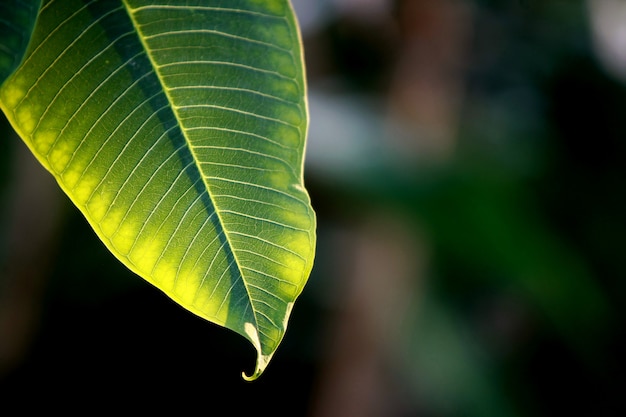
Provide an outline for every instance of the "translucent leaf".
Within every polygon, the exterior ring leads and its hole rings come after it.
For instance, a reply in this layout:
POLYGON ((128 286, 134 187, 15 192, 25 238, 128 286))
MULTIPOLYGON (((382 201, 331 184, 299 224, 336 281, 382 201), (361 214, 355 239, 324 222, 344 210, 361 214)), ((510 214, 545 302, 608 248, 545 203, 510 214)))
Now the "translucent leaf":
POLYGON ((249 0, 145 1, 94 1, 56 0, 44 2, 26 58, 0 90, 0 105, 18 133, 83 214, 112 253, 129 268, 195 314, 240 333, 252 343, 259 354, 252 380, 262 373, 283 338, 292 307, 309 277, 315 252, 315 216, 303 183, 303 162, 308 119, 302 51, 297 24, 289 0, 249 0))

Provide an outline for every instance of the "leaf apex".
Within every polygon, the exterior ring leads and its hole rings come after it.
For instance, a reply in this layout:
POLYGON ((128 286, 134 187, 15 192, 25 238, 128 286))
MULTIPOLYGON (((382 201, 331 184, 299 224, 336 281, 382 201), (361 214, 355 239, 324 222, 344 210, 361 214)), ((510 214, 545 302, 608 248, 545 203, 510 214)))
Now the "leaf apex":
POLYGON ((242 374, 243 379, 249 382, 251 382, 259 378, 266 368, 272 356, 273 355, 264 355, 259 352, 257 358, 255 370, 253 374, 249 375, 245 374, 245 370, 242 374))
POLYGON ((264 371, 269 363, 273 353, 269 355, 264 355, 262 352, 262 348, 260 340, 256 328, 253 324, 249 322, 244 324, 244 329, 249 339, 254 346, 257 352, 257 358, 255 370, 252 375, 248 375, 244 372, 242 372, 242 377, 247 381, 253 381, 257 379, 264 371))

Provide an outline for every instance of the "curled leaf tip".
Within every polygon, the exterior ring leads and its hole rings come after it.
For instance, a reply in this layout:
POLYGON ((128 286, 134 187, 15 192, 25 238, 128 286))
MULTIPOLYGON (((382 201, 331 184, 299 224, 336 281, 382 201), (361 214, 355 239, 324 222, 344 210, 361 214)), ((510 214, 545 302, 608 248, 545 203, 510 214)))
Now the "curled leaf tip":
POLYGON ((251 382, 255 380, 260 376, 262 372, 257 369, 252 375, 247 375, 244 370, 242 373, 242 376, 245 381, 251 382))
POLYGON ((248 338, 254 346, 257 352, 257 357, 255 370, 252 375, 248 375, 244 372, 242 372, 243 378, 247 381, 253 381, 257 379, 263 372, 269 363, 273 353, 269 355, 266 355, 262 353, 263 348, 262 348, 258 333, 256 328, 253 324, 248 322, 244 326, 245 333, 248 338))
POLYGON ((258 379, 264 371, 269 363, 272 355, 264 355, 259 353, 257 358, 256 367, 254 371, 251 375, 247 375, 244 370, 242 374, 243 379, 250 382, 258 379))

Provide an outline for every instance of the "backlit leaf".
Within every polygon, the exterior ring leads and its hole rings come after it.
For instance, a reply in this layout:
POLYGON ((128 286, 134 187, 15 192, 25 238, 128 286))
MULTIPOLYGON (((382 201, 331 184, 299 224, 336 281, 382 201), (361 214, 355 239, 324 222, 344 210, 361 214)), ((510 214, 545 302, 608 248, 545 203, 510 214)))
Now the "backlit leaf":
POLYGON ((245 336, 259 352, 252 380, 262 373, 283 338, 294 301, 300 295, 311 271, 315 248, 315 216, 303 183, 303 162, 308 119, 303 61, 297 24, 289 0, 203 0, 189 1, 53 0, 44 2, 25 60, 0 90, 0 104, 7 117, 35 155, 52 174, 112 253, 123 263, 193 313, 245 336))

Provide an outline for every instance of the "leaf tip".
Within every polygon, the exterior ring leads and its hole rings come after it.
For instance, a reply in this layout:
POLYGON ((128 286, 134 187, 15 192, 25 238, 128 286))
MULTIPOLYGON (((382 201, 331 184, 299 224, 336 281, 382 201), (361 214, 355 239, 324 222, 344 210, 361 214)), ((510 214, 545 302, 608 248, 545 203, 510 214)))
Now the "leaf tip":
POLYGON ((244 380, 249 381, 253 381, 257 379, 264 371, 269 363, 271 358, 273 354, 268 355, 264 355, 262 352, 261 344, 256 327, 250 322, 244 324, 244 329, 249 339, 253 344, 257 351, 257 358, 255 370, 251 375, 248 375, 244 372, 242 372, 242 376, 244 380))
POLYGON ((244 370, 242 373, 242 378, 246 381, 251 382, 257 379, 263 372, 267 366, 269 359, 267 356, 259 354, 257 360, 255 371, 251 375, 247 375, 244 370))
POLYGON ((264 371, 269 363, 270 359, 271 359, 272 355, 264 355, 258 351, 258 353, 255 370, 251 375, 247 375, 244 370, 242 374, 243 379, 249 382, 253 381, 259 378, 264 371))

